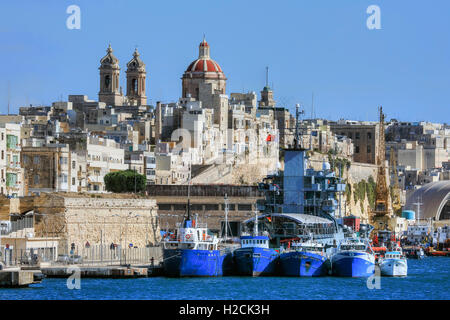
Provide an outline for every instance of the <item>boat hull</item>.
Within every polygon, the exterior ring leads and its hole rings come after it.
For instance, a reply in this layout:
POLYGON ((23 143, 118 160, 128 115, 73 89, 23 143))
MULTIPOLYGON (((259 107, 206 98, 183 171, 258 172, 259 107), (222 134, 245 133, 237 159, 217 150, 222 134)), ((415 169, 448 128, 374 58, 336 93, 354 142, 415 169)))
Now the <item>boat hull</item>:
POLYGON ((256 247, 250 248, 240 248, 234 251, 234 255, 235 269, 237 275, 244 276, 267 276, 274 275, 276 270, 276 264, 278 253, 273 249, 262 248, 256 247))
POLYGON ((398 277, 407 276, 407 264, 406 259, 385 259, 387 260, 383 260, 380 264, 380 269, 382 277, 383 276, 391 276, 393 277, 400 276, 398 277))
POLYGON ((164 259, 164 274, 169 277, 206 277, 223 276, 223 266, 225 255, 221 255, 219 250, 204 250, 182 249, 164 249, 163 253, 164 259))
POLYGON ((329 260, 325 257, 321 255, 307 252, 292 252, 284 253, 280 255, 281 275, 283 276, 300 277, 311 277, 324 276, 328 275, 329 269, 329 260))
POLYGON ((349 277, 368 277, 374 274, 375 266, 375 260, 374 256, 367 253, 359 252, 343 252, 335 254, 332 258, 332 274, 336 276, 349 277))

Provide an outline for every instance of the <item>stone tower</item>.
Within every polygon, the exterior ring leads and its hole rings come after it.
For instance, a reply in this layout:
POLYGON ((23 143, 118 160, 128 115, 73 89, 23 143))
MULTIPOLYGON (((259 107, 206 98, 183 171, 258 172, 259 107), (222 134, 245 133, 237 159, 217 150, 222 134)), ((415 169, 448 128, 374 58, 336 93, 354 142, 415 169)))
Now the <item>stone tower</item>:
POLYGON ((101 64, 99 68, 100 72, 100 84, 99 101, 104 102, 108 105, 121 105, 123 102, 123 97, 120 92, 119 80, 120 74, 119 60, 113 55, 111 46, 110 44, 107 50, 107 55, 103 57, 100 61, 101 64))
POLYGON ((266 85, 261 92, 261 99, 259 102, 259 106, 262 107, 273 107, 275 106, 275 102, 273 98, 273 90, 269 87, 268 82, 268 67, 266 67, 266 85))
POLYGON ((127 72, 126 70, 127 78, 127 89, 126 94, 129 102, 133 105, 138 105, 138 106, 147 104, 146 89, 145 80, 146 82, 146 71, 144 62, 140 59, 140 55, 137 48, 133 54, 133 58, 127 63, 127 72))

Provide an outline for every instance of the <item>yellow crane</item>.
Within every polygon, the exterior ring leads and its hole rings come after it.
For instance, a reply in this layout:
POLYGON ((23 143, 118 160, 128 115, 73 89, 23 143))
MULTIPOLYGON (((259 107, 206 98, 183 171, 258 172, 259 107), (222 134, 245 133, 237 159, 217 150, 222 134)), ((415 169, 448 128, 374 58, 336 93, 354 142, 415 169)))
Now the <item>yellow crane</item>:
POLYGON ((395 214, 399 215, 400 213, 401 215, 402 206, 400 196, 400 188, 398 182, 397 161, 395 151, 393 147, 391 145, 390 152, 390 166, 392 174, 392 177, 394 180, 392 196, 392 206, 395 214))
POLYGON ((389 221, 392 215, 392 209, 390 199, 390 193, 387 184, 387 177, 385 163, 386 159, 385 152, 385 131, 384 122, 385 116, 383 113, 381 105, 379 111, 379 121, 378 144, 378 154, 376 159, 377 169, 375 196, 375 207, 371 214, 371 222, 373 225, 375 231, 380 230, 387 230, 389 227, 389 221))

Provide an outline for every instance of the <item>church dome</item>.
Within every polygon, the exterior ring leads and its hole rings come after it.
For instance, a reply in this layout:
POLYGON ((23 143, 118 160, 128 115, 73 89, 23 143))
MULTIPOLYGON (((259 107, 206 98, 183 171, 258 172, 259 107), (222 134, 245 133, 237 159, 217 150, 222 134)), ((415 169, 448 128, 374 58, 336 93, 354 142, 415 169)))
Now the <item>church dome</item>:
POLYGON ((222 73, 223 72, 218 63, 211 59, 203 58, 202 59, 198 59, 192 62, 187 69, 186 72, 218 72, 222 73))
POLYGON ((190 64, 186 70, 186 73, 199 73, 212 72, 219 73, 223 75, 223 72, 221 68, 218 63, 210 58, 210 48, 208 44, 204 38, 199 47, 199 58, 195 60, 190 64))

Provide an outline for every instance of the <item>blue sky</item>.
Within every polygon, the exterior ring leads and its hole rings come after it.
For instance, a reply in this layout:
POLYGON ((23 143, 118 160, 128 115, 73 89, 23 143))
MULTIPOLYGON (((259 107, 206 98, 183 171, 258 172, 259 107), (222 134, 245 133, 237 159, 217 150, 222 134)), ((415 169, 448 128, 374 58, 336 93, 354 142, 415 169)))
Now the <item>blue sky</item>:
POLYGON ((377 106, 382 105, 389 119, 394 118, 405 121, 419 120, 450 123, 450 0, 421 1, 343 0, 290 1, 240 0, 141 1, 93 0, 26 1, 3 1, 0 5, 0 113, 7 113, 7 86, 10 82, 11 112, 17 112, 19 106, 30 104, 48 104, 70 94, 85 94, 96 101, 99 88, 98 68, 109 42, 121 64, 121 83, 125 88, 125 68, 137 44, 148 71, 147 92, 150 103, 176 101, 181 93, 181 77, 186 67, 198 56, 198 46, 204 34, 211 47, 211 55, 221 66, 227 77, 227 92, 260 91, 265 83, 265 67, 269 66, 269 83, 274 89, 275 100, 281 105, 293 109, 296 103, 302 103, 310 117, 312 92, 316 116, 332 119, 346 118, 360 120, 377 120, 377 106), (381 8, 381 30, 370 30, 366 27, 367 7, 374 4, 381 8), (81 8, 81 30, 66 29, 67 7, 74 4, 81 8))

